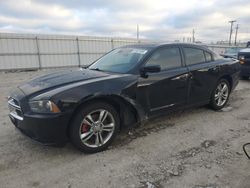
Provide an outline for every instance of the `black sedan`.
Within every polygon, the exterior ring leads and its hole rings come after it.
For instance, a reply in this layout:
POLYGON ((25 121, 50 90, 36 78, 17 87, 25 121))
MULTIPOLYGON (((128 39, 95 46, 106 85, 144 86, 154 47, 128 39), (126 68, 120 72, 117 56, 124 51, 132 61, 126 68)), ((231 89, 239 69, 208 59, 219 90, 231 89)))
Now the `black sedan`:
POLYGON ((239 78, 240 66, 238 62, 230 59, 224 59, 208 49, 197 45, 185 44, 137 44, 114 49, 86 68, 74 71, 70 70, 58 72, 37 78, 19 86, 11 92, 8 101, 10 112, 9 116, 14 125, 27 136, 45 144, 63 144, 70 140, 76 147, 85 152, 97 152, 106 149, 111 143, 121 128, 137 124, 152 117, 164 114, 170 111, 187 107, 210 104, 213 109, 218 110, 226 105, 231 91, 236 87, 239 78))

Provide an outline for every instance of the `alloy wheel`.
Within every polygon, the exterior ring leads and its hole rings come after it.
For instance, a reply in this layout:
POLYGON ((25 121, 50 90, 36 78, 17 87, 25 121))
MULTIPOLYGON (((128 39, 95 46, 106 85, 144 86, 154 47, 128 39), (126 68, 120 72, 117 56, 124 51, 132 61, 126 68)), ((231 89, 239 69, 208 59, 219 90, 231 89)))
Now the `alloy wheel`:
POLYGON ((229 94, 229 89, 227 83, 223 82, 221 82, 217 87, 215 93, 215 97, 214 97, 216 105, 221 106, 223 106, 226 102, 228 98, 229 94))
POLYGON ((113 134, 115 129, 115 122, 114 118, 112 114, 106 110, 102 109, 99 109, 92 112, 91 112, 85 116, 81 124, 79 131, 79 135, 83 144, 89 147, 94 148, 100 147, 109 141, 113 134))

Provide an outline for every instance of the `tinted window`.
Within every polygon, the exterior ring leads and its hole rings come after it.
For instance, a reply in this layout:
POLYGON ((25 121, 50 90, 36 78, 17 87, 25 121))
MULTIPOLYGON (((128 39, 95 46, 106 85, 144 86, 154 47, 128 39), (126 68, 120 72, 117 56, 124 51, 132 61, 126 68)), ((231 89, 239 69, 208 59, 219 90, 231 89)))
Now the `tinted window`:
POLYGON ((150 58, 147 63, 147 65, 160 65, 162 71, 163 70, 169 69, 171 68, 180 67, 181 65, 181 58, 180 51, 178 47, 171 47, 173 48, 168 48, 160 49, 153 53, 153 54, 150 58))
POLYGON ((184 48, 184 50, 186 57, 186 61, 188 65, 189 65, 205 62, 205 57, 203 52, 204 51, 199 49, 193 48, 184 48))
POLYGON ((87 68, 92 69, 97 69, 101 71, 117 72, 121 73, 125 73, 127 72, 135 66, 143 57, 147 52, 149 50, 137 48, 119 48, 110 52, 102 57, 90 66, 87 68))
POLYGON ((214 53, 213 58, 215 60, 223 59, 224 57, 216 53, 214 53))
POLYGON ((205 51, 204 50, 206 61, 208 62, 212 61, 212 57, 211 54, 205 51))

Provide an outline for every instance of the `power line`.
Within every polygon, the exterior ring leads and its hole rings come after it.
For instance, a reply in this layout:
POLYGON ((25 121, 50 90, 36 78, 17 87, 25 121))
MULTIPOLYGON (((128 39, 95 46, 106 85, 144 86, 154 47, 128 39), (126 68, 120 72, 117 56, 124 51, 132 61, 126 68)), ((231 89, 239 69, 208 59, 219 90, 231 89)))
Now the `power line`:
POLYGON ((229 42, 229 47, 231 44, 231 40, 233 29, 233 23, 237 21, 236 20, 232 20, 228 22, 231 24, 230 29, 229 42))

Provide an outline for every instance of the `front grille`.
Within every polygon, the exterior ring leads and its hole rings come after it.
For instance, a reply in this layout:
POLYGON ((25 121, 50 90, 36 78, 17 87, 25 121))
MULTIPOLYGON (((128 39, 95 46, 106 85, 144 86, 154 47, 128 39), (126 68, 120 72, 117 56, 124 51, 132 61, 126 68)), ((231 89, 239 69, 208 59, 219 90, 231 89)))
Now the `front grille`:
POLYGON ((23 120, 23 115, 20 105, 18 101, 10 97, 8 99, 8 103, 10 112, 10 116, 13 118, 20 120, 23 120))

